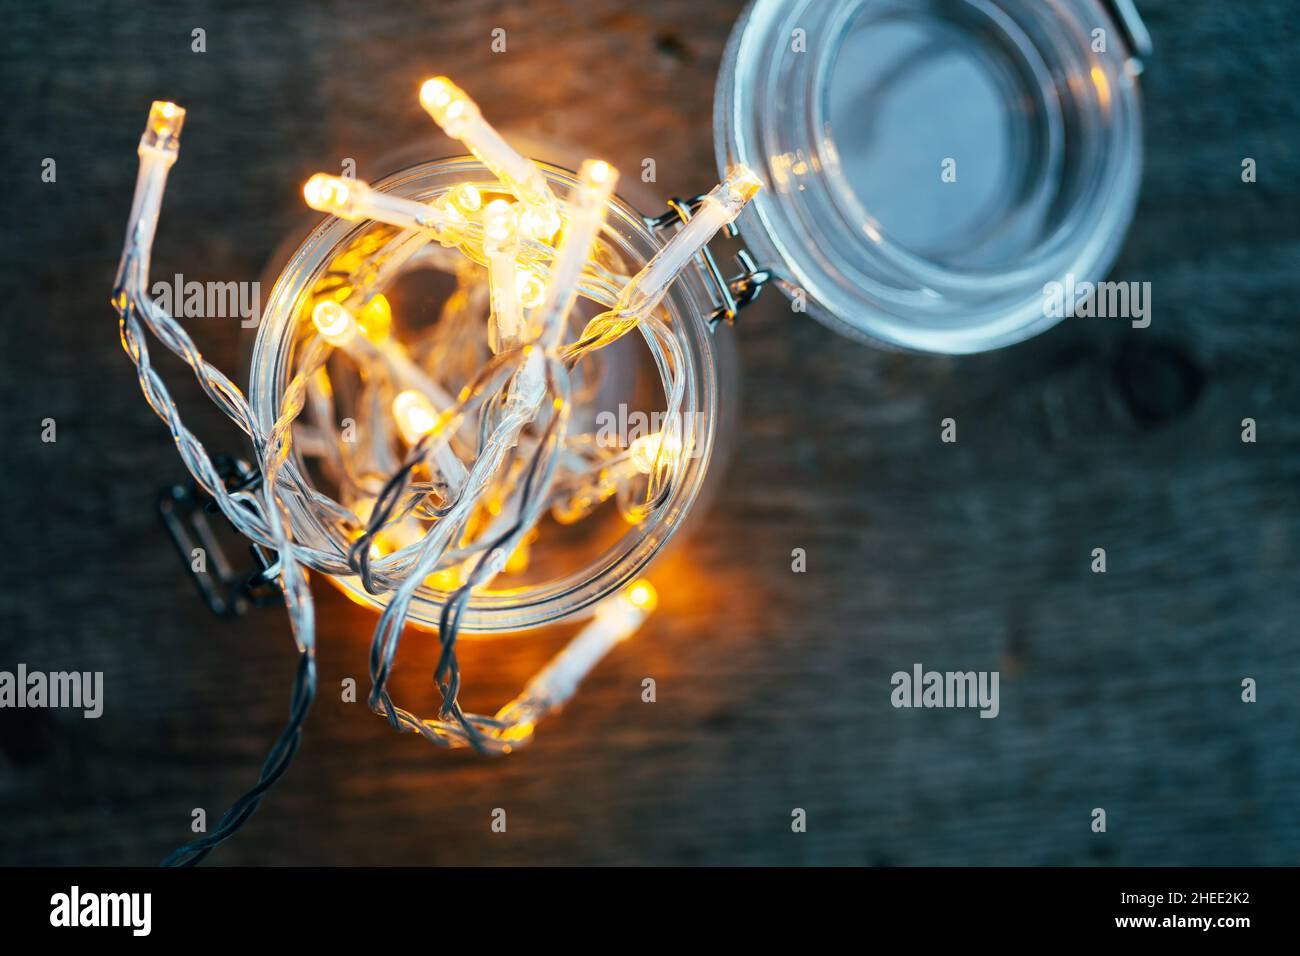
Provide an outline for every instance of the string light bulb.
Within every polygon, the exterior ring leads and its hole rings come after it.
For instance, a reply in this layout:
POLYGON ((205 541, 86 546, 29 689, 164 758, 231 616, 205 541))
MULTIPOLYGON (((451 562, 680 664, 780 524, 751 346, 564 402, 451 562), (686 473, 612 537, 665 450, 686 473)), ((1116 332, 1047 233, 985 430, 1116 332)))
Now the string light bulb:
POLYGON ((154 101, 151 107, 145 131, 142 137, 140 147, 144 149, 160 150, 174 154, 178 151, 180 135, 185 119, 186 111, 173 102, 167 101, 154 101))
POLYGON ((381 293, 376 293, 367 300, 355 318, 360 332, 370 341, 378 344, 386 341, 390 337, 392 322, 392 310, 388 298, 381 293))
POLYGON ((487 272, 490 307, 488 334, 489 347, 496 353, 513 349, 521 345, 524 330, 522 310, 519 293, 518 242, 518 214, 514 204, 502 199, 493 199, 483 210, 483 248, 488 264, 487 272))
POLYGON ((562 223, 558 202, 538 167, 513 149, 499 133, 484 120, 478 107, 468 95, 444 75, 425 80, 420 89, 420 103, 448 136, 459 141, 511 191, 527 208, 526 218, 528 233, 535 238, 548 241, 560 228, 562 223))
POLYGON ((412 389, 401 391, 394 399, 392 405, 392 411, 402 437, 408 445, 414 445, 423 437, 433 432, 438 422, 438 414, 426 397, 419 392, 412 389))
POLYGON ((562 709, 591 670, 616 646, 636 633, 658 604, 657 592, 648 580, 641 579, 599 604, 592 620, 540 671, 532 678, 518 697, 499 711, 495 718, 509 728, 507 736, 513 746, 518 746, 530 739, 539 720, 562 709))
POLYGON ((631 445, 628 456, 630 463, 642 474, 649 474, 662 465, 670 464, 680 457, 682 450, 682 440, 676 431, 671 432, 655 432, 638 438, 631 445))
POLYGON ((434 206, 407 199, 374 189, 362 180, 344 178, 318 172, 303 185, 303 198, 311 208, 351 221, 371 219, 405 229, 420 230, 427 229, 439 234, 452 223, 447 212, 434 206))
POLYGON ((557 346, 564 331, 566 320, 576 298, 579 279, 592 251, 605 217, 606 207, 618 177, 617 171, 606 161, 589 159, 583 162, 578 173, 578 184, 570 198, 570 220, 552 264, 552 273, 541 302, 535 310, 530 321, 532 335, 548 348, 557 346))
POLYGON ((656 306, 673 280, 718 232, 735 221, 744 207, 762 187, 761 181, 753 171, 742 165, 734 165, 728 169, 726 179, 705 195, 699 207, 682 227, 626 287, 620 302, 625 310, 641 314, 656 306))
POLYGON ((330 300, 322 300, 315 305, 312 314, 312 321, 321 337, 330 344, 337 347, 346 347, 351 343, 358 331, 358 325, 351 313, 337 302, 330 300))
POLYGON ((630 586, 627 590, 626 594, 628 602, 635 608, 645 614, 649 614, 655 610, 658 604, 658 597, 657 592, 649 580, 641 579, 630 586))
POLYGON ((639 272, 626 283, 613 307, 590 321, 573 347, 575 351, 582 352, 607 345, 640 324, 658 307, 671 284, 719 231, 733 223, 743 209, 762 187, 761 179, 743 164, 730 166, 724 180, 703 197, 697 210, 639 272))
POLYGON ((521 307, 525 309, 533 309, 542 303, 545 292, 545 283, 540 276, 528 269, 520 269, 517 278, 517 290, 521 307))
POLYGON ((449 190, 443 200, 444 204, 448 204, 458 209, 463 213, 470 214, 477 212, 482 206, 482 195, 475 185, 468 183, 461 183, 449 190))

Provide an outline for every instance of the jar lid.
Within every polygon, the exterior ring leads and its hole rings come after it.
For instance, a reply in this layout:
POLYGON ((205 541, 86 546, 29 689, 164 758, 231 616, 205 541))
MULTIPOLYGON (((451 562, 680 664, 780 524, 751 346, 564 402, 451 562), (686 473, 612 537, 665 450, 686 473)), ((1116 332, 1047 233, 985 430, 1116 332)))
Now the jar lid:
POLYGON ((1047 283, 1098 281, 1112 263, 1133 213, 1141 174, 1140 62, 1135 54, 1148 52, 1150 42, 1129 0, 1057 0, 753 0, 733 30, 721 65, 715 102, 715 145, 720 169, 739 161, 759 172, 766 185, 737 222, 745 244, 799 308, 851 337, 904 349, 944 353, 975 353, 1011 344, 1046 330, 1062 317, 1046 300, 1047 283))

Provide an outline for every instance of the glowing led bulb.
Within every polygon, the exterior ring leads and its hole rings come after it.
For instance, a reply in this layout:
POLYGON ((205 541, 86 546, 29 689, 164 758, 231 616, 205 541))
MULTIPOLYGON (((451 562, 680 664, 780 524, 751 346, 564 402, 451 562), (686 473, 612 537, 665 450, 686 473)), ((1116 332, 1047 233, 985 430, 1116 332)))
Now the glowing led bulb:
POLYGON ((352 191, 347 180, 321 173, 313 175, 303 187, 304 199, 310 207, 319 211, 327 212, 337 215, 341 218, 351 218, 352 206, 352 191))
POLYGON ((583 177, 585 181, 596 185, 611 184, 616 180, 617 173, 610 164, 602 160, 588 160, 583 177))
POLYGON ((658 604, 654 587, 642 578, 623 591, 598 605, 594 616, 546 666, 533 677, 517 699, 498 712, 497 719, 512 726, 511 737, 523 744, 531 737, 537 720, 559 708, 570 699, 582 681, 610 650, 633 635, 658 604))
POLYGON ((165 101, 154 101, 151 106, 146 128, 140 142, 140 148, 175 153, 179 147, 180 133, 184 123, 186 111, 173 102, 165 101))
POLYGON ((361 180, 344 178, 319 173, 312 176, 303 187, 304 200, 313 208, 351 221, 371 219, 393 225, 403 229, 427 229, 439 233, 451 224, 447 212, 436 207, 374 189, 361 180))
POLYGON ((318 332, 324 340, 335 347, 345 347, 354 339, 358 330, 357 322, 348 310, 334 300, 320 300, 313 309, 312 320, 318 332))
POLYGON ((656 590, 648 580, 639 579, 620 593, 597 606, 596 623, 611 631, 608 638, 611 644, 630 637, 657 606, 658 599, 656 590))
POLYGON ((675 433, 657 432, 640 437, 633 442, 629 450, 629 458, 634 467, 642 474, 650 474, 658 466, 670 466, 681 454, 682 444, 679 436, 675 433))
POLYGON ((472 213, 478 211, 482 205, 482 197, 477 187, 468 183, 462 183, 455 187, 446 194, 445 200, 464 213, 472 213))
POLYGON ((516 215, 512 203, 502 199, 495 199, 489 203, 484 211, 483 222, 485 251, 498 250, 513 246, 516 234, 516 215))
POLYGON ((547 348, 554 348, 560 344, 568 316, 576 296, 578 283, 584 267, 591 256, 593 247, 605 218, 605 208, 617 180, 617 171, 605 161, 588 159, 579 169, 578 184, 569 200, 570 219, 552 265, 551 277, 541 303, 536 309, 531 320, 532 333, 547 348))
POLYGON ((558 209, 548 206, 533 205, 528 207, 520 216, 519 231, 524 238, 539 240, 545 242, 550 242, 563 223, 558 209))
POLYGON ((488 279, 490 294, 490 311, 488 331, 489 347, 496 353, 515 349, 521 344, 524 326, 519 294, 517 258, 518 248, 516 205, 497 198, 486 206, 483 212, 483 250, 488 262, 488 279))
POLYGON ((154 100, 138 145, 139 166, 126 237, 114 284, 113 302, 119 311, 125 311, 133 297, 146 297, 152 247, 159 213, 169 171, 178 158, 180 132, 184 122, 185 110, 172 102, 154 100))
POLYGON ((656 306, 673 280, 716 233, 734 221, 744 207, 762 187, 761 181, 753 171, 742 165, 730 166, 725 180, 708 193, 690 219, 628 284, 620 298, 620 307, 643 315, 656 306))
POLYGON ((583 350, 605 346, 632 329, 658 306, 670 285, 717 232, 732 223, 762 185, 756 174, 743 165, 729 167, 726 178, 705 196, 692 216, 639 273, 627 282, 612 309, 592 319, 579 337, 583 350))
POLYGON ((371 342, 380 343, 388 339, 392 324, 392 310, 388 299, 381 293, 375 293, 356 317, 357 323, 362 334, 371 342))
POLYGON ((734 164, 728 168, 725 180, 709 194, 727 206, 733 220, 740 211, 763 187, 762 179, 752 170, 742 164, 734 164))
POLYGON ((560 228, 561 222, 557 200, 537 166, 516 151, 484 120, 478 107, 468 95, 447 78, 440 76, 425 81, 420 90, 420 103, 448 136, 458 140, 527 206, 525 234, 530 238, 549 239, 560 228))
POLYGON ((522 270, 518 273, 517 286, 520 304, 524 309, 534 309, 542 302, 545 291, 545 282, 535 273, 528 270, 522 270))
POLYGON ((392 405, 393 414, 403 438, 408 445, 414 445, 424 436, 434 431, 438 423, 438 415, 432 405, 424 395, 417 391, 409 389, 401 392, 394 398, 392 405))
POLYGON ((652 612, 657 606, 658 599, 656 590, 648 580, 642 579, 633 583, 626 591, 627 600, 636 608, 646 613, 652 612))
POLYGON ((478 189, 472 184, 462 183, 435 199, 431 205, 444 215, 448 224, 444 234, 441 238, 444 245, 450 245, 456 242, 464 241, 467 237, 466 228, 470 222, 470 217, 482 207, 482 198, 478 189))
POLYGON ((420 91, 420 100, 422 105, 450 137, 459 138, 465 132, 464 125, 471 116, 478 113, 477 106, 453 83, 446 77, 440 76, 426 80, 422 85, 420 91))

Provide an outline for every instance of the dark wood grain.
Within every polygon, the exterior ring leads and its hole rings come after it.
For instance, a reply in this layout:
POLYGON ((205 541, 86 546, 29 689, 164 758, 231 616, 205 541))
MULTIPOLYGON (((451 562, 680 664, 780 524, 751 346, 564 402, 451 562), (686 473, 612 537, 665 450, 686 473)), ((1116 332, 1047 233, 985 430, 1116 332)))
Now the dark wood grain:
MULTIPOLYGON (((336 695, 342 677, 363 678, 372 616, 319 584, 321 695, 295 766, 241 835, 214 855, 212 863, 1300 864, 1300 667, 1297 650, 1300 490, 1300 192, 1298 20, 1292 2, 1144 1, 1158 51, 1145 77, 1147 164, 1141 206, 1114 276, 1153 282, 1156 313, 1150 330, 1079 319, 1014 349, 963 359, 892 355, 845 342, 771 295, 734 330, 744 370, 734 454, 711 511, 656 570, 662 608, 642 634, 615 651, 529 750, 499 762, 433 750, 336 695), (891 709, 888 675, 917 661, 942 669, 1001 669, 1001 717, 891 709), (958 419, 958 444, 939 443, 941 418, 958 419), (1259 183, 1240 183, 1241 157, 1258 159, 1259 183), (1109 573, 1089 573, 1091 548, 1107 548, 1109 573), (1108 834, 1089 832, 1090 809, 1108 810, 1108 834), (1259 680, 1258 704, 1238 700, 1244 676, 1259 680), (1243 417, 1258 419, 1258 444, 1238 440, 1243 417), (790 833, 792 807, 809 811, 808 833, 790 833), (494 807, 509 811, 507 834, 489 832, 494 807), (640 681, 657 680, 658 703, 640 703, 640 681), (794 547, 807 549, 808 573, 790 573, 794 547)), ((183 159, 172 174, 154 269, 201 279, 255 278, 282 237, 303 223, 297 188, 308 173, 352 155, 364 171, 399 149, 446 153, 413 103, 418 80, 436 70, 457 77, 511 131, 562 152, 583 149, 629 169, 654 156, 660 196, 692 193, 716 181, 710 135, 713 76, 740 2, 134 4, 29 7, 0 30, 9 225, 5 237, 3 532, 7 565, 0 611, 0 665, 104 671, 110 703, 97 722, 64 712, 0 711, 0 863, 153 863, 186 837, 191 807, 217 814, 250 783, 285 715, 293 661, 284 615, 272 609, 227 624, 198 603, 151 511, 156 488, 181 474, 173 446, 141 397, 106 301, 129 204, 139 126, 151 98, 172 97, 190 108, 183 159), (507 28, 508 52, 489 53, 491 28, 507 28), (57 184, 39 182, 44 156, 58 158, 57 184), (190 53, 191 28, 207 29, 207 54, 190 53), (42 418, 58 420, 58 443, 40 442, 42 418)), ((564 640, 565 629, 533 639, 464 646, 468 705, 496 707, 564 640)), ((162 363, 189 423, 214 450, 236 441, 176 362, 162 363)), ((240 332, 231 321, 193 322, 193 335, 218 367, 239 369, 240 332)), ((414 645, 396 680, 400 695, 423 700, 429 653, 414 645)))

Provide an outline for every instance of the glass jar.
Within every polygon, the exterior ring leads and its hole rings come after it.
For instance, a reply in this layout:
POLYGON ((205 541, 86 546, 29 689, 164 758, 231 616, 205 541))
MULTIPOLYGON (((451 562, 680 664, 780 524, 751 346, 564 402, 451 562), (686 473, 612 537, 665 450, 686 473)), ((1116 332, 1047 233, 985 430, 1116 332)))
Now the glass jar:
MULTIPOLYGON (((672 285, 660 310, 684 351, 683 447, 689 449, 665 501, 638 524, 607 520, 578 532, 579 525, 547 528, 560 541, 552 554, 520 584, 473 593, 460 628, 464 636, 511 633, 560 621, 580 614, 633 581, 681 526, 704 489, 719 447, 720 424, 727 416, 724 381, 735 373, 728 342, 714 335, 709 322, 711 305, 702 274, 693 269, 672 285)), ((313 231, 288 260, 269 296, 252 350, 249 400, 260 429, 269 432, 295 368, 295 356, 309 328, 313 292, 331 265, 385 226, 371 221, 356 223, 330 218, 313 231)), ((457 158, 418 164, 371 184, 374 188, 425 203, 463 183, 489 187, 494 180, 484 167, 473 159, 457 158)), ((602 239, 629 275, 640 270, 661 246, 662 240, 644 217, 617 197, 609 201, 602 239)), ((635 333, 606 348, 614 364, 601 405, 616 416, 620 407, 636 410, 653 406, 655 397, 640 394, 645 377, 627 354, 636 347, 648 351, 635 333)), ((345 559, 351 542, 342 528, 301 496, 285 496, 295 540, 345 559)), ((424 583, 411 604, 410 622, 434 630, 448 591, 424 583)), ((284 470, 291 481, 324 491, 296 442, 284 470)), ((330 578, 356 602, 381 610, 388 596, 370 594, 355 577, 330 578)), ((573 173, 539 163, 557 196, 563 200, 576 184, 573 173)), ((407 298, 414 304, 439 297, 428 289, 415 289, 407 298)), ((418 268, 398 279, 420 278, 418 268)))
POLYGON ((760 172, 767 184, 738 221, 754 260, 774 274, 778 285, 821 321, 848 336, 888 347, 942 353, 972 353, 1006 346, 1042 332, 1060 319, 1044 308, 1044 286, 1071 273, 1079 282, 1101 279, 1115 257, 1135 207, 1141 172, 1140 59, 1150 50, 1149 38, 1129 0, 774 0, 754 0, 732 33, 720 69, 715 100, 715 139, 719 168, 739 161, 760 172))

